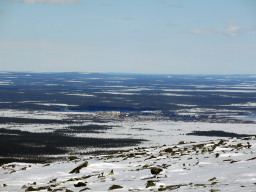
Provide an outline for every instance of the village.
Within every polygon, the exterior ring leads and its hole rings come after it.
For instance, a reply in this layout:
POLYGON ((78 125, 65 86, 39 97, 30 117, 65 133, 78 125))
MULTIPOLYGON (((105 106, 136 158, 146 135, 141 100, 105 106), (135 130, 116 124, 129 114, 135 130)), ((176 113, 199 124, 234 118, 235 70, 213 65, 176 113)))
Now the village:
POLYGON ((232 118, 227 115, 227 116, 223 115, 219 115, 208 113, 199 113, 195 114, 187 113, 179 113, 167 111, 163 111, 159 110, 160 111, 131 111, 127 112, 117 111, 106 111, 92 112, 77 114, 72 113, 67 115, 67 119, 70 120, 80 121, 84 121, 88 120, 96 122, 109 121, 130 121, 128 120, 135 121, 155 121, 168 120, 178 122, 178 121, 185 122, 196 122, 219 123, 256 123, 253 121, 245 120, 236 118, 232 118))

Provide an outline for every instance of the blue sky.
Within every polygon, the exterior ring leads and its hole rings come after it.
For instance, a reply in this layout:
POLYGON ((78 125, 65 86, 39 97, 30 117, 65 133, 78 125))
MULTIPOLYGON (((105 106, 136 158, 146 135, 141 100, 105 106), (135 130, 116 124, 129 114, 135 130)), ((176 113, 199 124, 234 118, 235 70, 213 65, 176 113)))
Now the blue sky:
POLYGON ((198 0, 0 0, 0 71, 60 72, 110 72, 176 74, 256 74, 256 0, 216 0, 212 1, 198 0))

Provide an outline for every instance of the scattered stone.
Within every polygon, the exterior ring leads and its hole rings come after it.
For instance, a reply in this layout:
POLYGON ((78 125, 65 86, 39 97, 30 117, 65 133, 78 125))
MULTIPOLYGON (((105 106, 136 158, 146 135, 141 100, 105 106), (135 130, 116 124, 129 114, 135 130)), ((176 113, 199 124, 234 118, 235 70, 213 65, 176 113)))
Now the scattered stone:
POLYGON ((206 154, 204 153, 208 152, 208 148, 206 147, 205 146, 202 150, 202 154, 206 154))
POLYGON ((88 162, 86 161, 71 171, 70 173, 80 173, 80 170, 83 168, 88 166, 88 162))
POLYGON ((214 192, 219 191, 221 190, 212 188, 211 190, 210 188, 210 192, 214 192))
POLYGON ((53 179, 48 183, 55 183, 57 180, 57 178, 53 179))
POLYGON ((67 158, 71 161, 79 159, 78 157, 74 156, 70 156, 67 158))
POLYGON ((156 181, 150 180, 148 182, 147 180, 146 188, 152 187, 156 185, 155 182, 156 181))
POLYGON ((169 153, 173 152, 173 148, 168 148, 163 151, 169 153))
POLYGON ((28 168, 24 167, 22 168, 20 169, 22 170, 26 170, 28 168))
POLYGON ((242 143, 238 143, 240 144, 237 144, 236 148, 239 149, 241 149, 243 147, 242 143))
POLYGON ((87 185, 88 184, 81 182, 77 182, 79 183, 73 185, 76 187, 82 187, 87 185))
POLYGON ((233 160, 229 162, 231 163, 231 164, 239 161, 233 160))
POLYGON ((169 190, 167 191, 178 189, 182 186, 187 186, 185 185, 169 185, 171 186, 162 187, 157 190, 160 191, 164 191, 169 190))
POLYGON ((44 187, 36 187, 30 186, 24 191, 28 192, 26 191, 37 191, 49 189, 49 187, 48 186, 44 187))
POLYGON ((124 188, 122 186, 118 185, 112 185, 111 188, 110 186, 108 190, 112 190, 124 188))
POLYGON ((30 186, 24 191, 38 191, 38 188, 32 187, 34 186, 30 186))
POLYGON ((24 185, 20 188, 23 189, 27 189, 27 187, 28 186, 24 185))
POLYGON ((249 150, 252 146, 248 141, 247 143, 247 147, 249 150))
POLYGON ((151 169, 151 174, 156 175, 158 175, 161 171, 162 173, 163 169, 155 167, 154 167, 152 168, 151 169))
POLYGON ((216 180, 216 177, 214 177, 210 179, 207 181, 212 181, 216 180))
POLYGON ((256 159, 256 157, 252 157, 254 158, 247 159, 247 161, 254 160, 256 159))
POLYGON ((114 175, 114 173, 113 168, 108 175, 114 175))
POLYGON ((85 188, 80 190, 79 192, 90 190, 91 189, 87 187, 85 188))

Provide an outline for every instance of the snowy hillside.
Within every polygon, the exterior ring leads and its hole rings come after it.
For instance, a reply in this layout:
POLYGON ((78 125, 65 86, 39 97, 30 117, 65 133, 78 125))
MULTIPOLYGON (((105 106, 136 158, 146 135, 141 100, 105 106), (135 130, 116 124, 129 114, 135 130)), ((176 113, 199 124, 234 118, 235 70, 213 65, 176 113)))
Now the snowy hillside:
POLYGON ((4 192, 11 191, 63 191, 67 192, 76 191, 107 191, 111 190, 118 191, 215 191, 238 191, 255 192, 256 188, 256 169, 255 165, 256 155, 256 136, 251 137, 222 139, 209 140, 206 142, 187 142, 181 141, 175 145, 150 147, 140 147, 107 155, 88 157, 71 157, 66 161, 47 164, 35 164, 13 163, 2 165, 0 171, 1 178, 0 179, 1 186, 0 191, 4 192))

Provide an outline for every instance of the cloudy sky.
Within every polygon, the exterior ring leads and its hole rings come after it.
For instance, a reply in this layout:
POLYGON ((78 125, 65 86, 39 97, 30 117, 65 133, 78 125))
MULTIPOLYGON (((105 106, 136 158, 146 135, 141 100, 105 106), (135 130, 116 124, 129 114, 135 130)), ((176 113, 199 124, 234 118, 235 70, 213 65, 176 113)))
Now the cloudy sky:
POLYGON ((216 0, 212 1, 200 0, 0 0, 0 71, 60 72, 64 71, 91 72, 109 72, 183 74, 256 74, 256 0, 216 0))

